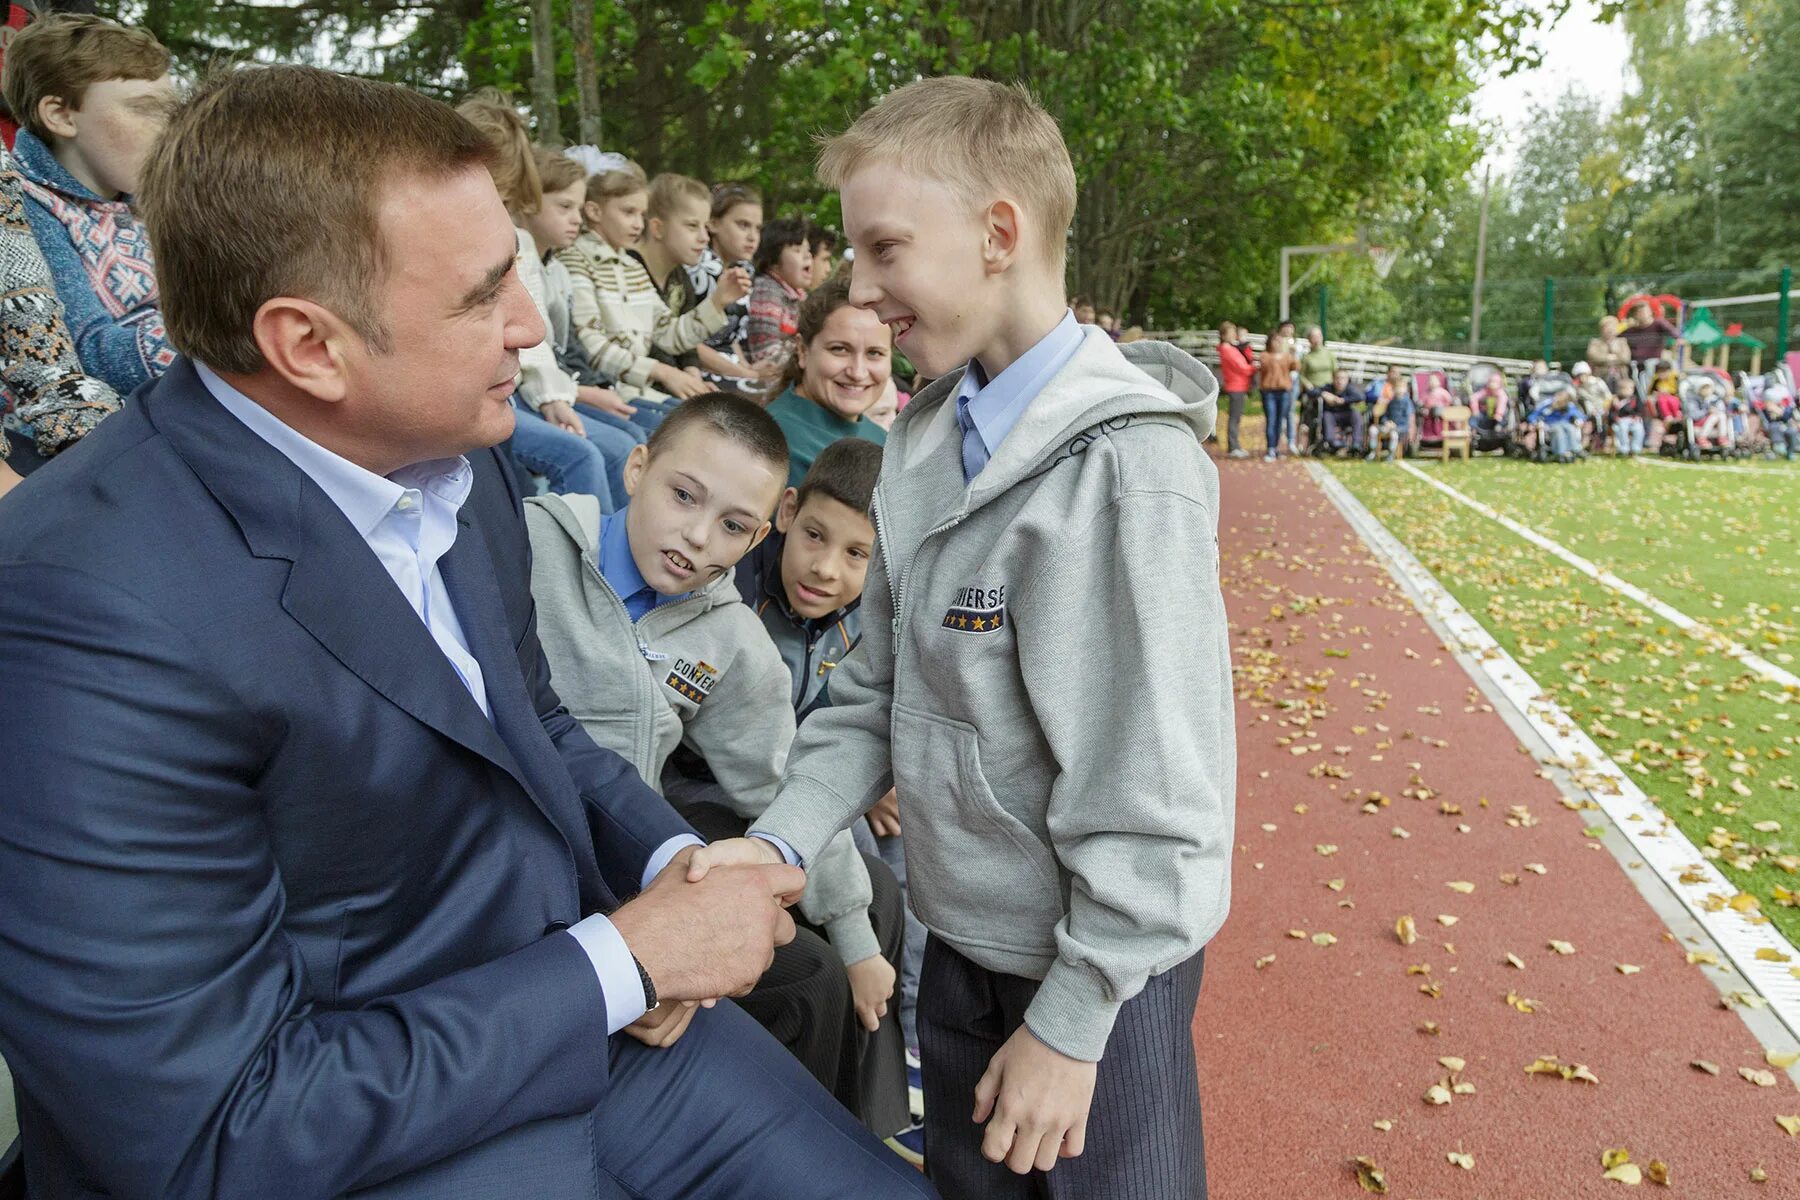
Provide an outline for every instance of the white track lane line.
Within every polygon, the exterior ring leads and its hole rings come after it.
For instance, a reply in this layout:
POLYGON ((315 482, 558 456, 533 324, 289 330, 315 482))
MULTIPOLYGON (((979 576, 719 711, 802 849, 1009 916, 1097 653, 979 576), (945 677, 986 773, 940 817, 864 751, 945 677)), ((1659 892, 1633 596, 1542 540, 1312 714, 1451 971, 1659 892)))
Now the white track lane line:
POLYGON ((1604 586, 1637 602, 1697 639, 1705 641, 1766 679, 1792 692, 1800 693, 1800 677, 1765 659, 1709 626, 1681 612, 1640 588, 1603 569, 1552 540, 1405 462, 1399 461, 1400 468, 1563 561, 1604 586))
POLYGON ((1720 463, 1680 462, 1642 456, 1632 456, 1631 461, 1640 465, 1717 472, 1722 471, 1763 477, 1769 479, 1800 479, 1800 474, 1783 474, 1782 466, 1758 467, 1720 463))
POLYGON ((1739 913, 1708 898, 1736 896, 1739 889, 1584 731, 1417 559, 1325 467, 1308 463, 1316 481, 1378 558, 1382 560, 1420 607, 1451 635, 1450 647, 1471 670, 1479 669, 1498 692, 1548 748, 1553 764, 1564 768, 1570 786, 1596 803, 1629 845, 1629 853, 1644 863, 1724 952, 1792 1035, 1800 1038, 1800 981, 1789 970, 1800 954, 1772 925, 1752 913, 1739 913), (1788 956, 1790 962, 1765 961, 1755 956, 1760 948, 1788 956))

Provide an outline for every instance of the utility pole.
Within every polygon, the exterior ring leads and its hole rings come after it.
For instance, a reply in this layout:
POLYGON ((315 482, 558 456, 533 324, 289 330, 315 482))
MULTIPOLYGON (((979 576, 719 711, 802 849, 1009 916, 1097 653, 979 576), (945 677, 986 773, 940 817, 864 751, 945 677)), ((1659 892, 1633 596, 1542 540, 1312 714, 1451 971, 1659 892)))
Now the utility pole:
POLYGON ((530 19, 532 46, 532 92, 537 142, 553 148, 560 148, 563 144, 561 130, 555 72, 556 62, 556 45, 553 10, 553 0, 531 0, 530 19))
POLYGON ((1482 315, 1485 268, 1485 254, 1488 228, 1491 179, 1491 164, 1484 172, 1484 183, 1478 225, 1477 254, 1475 268, 1472 301, 1469 348, 1470 355, 1478 355, 1482 315))

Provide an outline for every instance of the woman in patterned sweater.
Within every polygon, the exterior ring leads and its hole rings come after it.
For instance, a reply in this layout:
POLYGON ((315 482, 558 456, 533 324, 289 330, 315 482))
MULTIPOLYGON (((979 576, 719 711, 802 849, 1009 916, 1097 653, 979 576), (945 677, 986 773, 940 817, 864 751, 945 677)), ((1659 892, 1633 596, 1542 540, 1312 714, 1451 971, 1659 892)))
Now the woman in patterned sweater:
MULTIPOLYGON (((20 180, 8 153, 0 146, 0 394, 7 429, 32 430, 37 452, 48 457, 78 440, 118 407, 121 403, 111 388, 83 374, 47 267, 26 219, 20 180)), ((4 494, 20 477, 0 461, 0 494, 4 494)), ((11 445, 0 435, 0 460, 6 456, 11 445)))

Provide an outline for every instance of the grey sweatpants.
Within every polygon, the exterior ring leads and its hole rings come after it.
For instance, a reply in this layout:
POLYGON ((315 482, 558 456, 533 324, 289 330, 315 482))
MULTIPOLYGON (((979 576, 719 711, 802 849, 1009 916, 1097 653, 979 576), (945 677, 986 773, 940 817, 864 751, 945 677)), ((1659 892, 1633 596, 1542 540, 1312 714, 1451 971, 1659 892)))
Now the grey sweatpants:
POLYGON ((1021 1024, 1039 982, 981 968, 932 935, 926 946, 918 1014, 926 1105, 925 1128, 927 1173, 946 1200, 1205 1200, 1206 1192, 1200 1105, 1192 1026, 1202 975, 1202 953, 1149 980, 1143 991, 1123 1006, 1099 1064, 1083 1155, 1059 1161, 1052 1170, 1020 1176, 980 1155, 983 1127, 971 1123, 975 1089, 993 1056, 1021 1024))

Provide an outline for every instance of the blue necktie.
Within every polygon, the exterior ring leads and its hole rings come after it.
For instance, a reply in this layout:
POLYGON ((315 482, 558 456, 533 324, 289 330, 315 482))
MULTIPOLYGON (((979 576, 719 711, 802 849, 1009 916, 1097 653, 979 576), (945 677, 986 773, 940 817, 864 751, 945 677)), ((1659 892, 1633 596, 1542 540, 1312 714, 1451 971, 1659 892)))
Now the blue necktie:
POLYGON ((962 431, 961 454, 965 483, 972 482, 989 460, 989 452, 968 409, 968 399, 959 396, 956 408, 957 421, 962 431))

